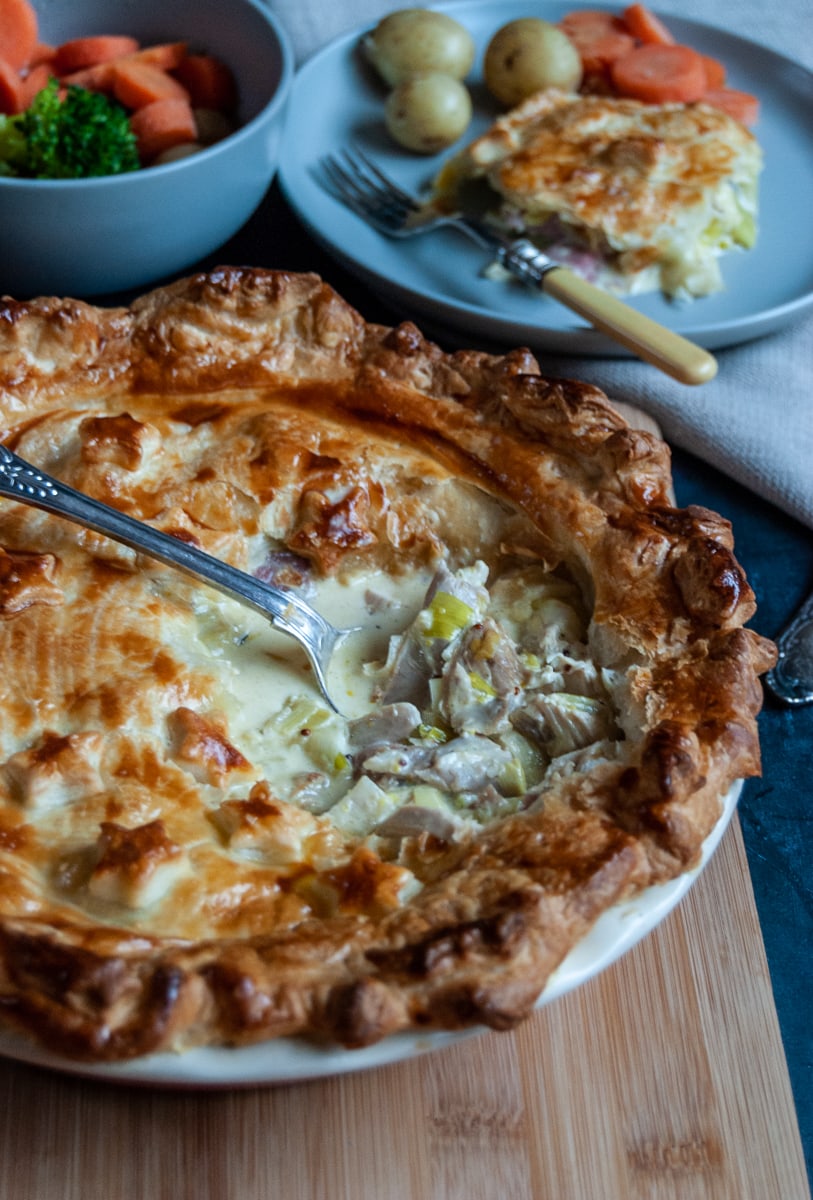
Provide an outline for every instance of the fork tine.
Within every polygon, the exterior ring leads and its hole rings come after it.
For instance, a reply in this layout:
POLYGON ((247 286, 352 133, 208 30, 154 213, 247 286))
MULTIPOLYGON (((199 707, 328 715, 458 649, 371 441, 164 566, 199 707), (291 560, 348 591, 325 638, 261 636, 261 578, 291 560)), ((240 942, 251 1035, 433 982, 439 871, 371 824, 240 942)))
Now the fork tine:
POLYGON ((388 214, 397 213, 398 222, 403 222, 416 206, 413 199, 392 184, 363 153, 357 152, 355 159, 352 152, 344 150, 344 158, 353 174, 353 181, 357 190, 362 191, 388 214))
POLYGON ((368 221, 375 218, 378 210, 378 205, 372 201, 368 193, 360 188, 355 178, 351 176, 341 163, 334 158, 326 158, 321 163, 322 173, 329 191, 342 203, 368 221))
POLYGON ((360 189, 356 180, 337 158, 327 157, 322 162, 322 168, 339 197, 347 203, 352 202, 355 206, 364 203, 367 198, 366 193, 360 189))
POLYGON ((389 232, 397 232, 404 224, 407 218, 416 206, 411 197, 399 189, 393 190, 389 182, 363 154, 358 160, 349 151, 342 151, 342 157, 326 155, 321 164, 323 173, 334 195, 349 207, 372 223, 382 226, 389 232))
POLYGON ((356 156, 357 161, 363 164, 367 171, 387 190, 390 195, 395 196, 406 206, 411 210, 418 210, 419 204, 415 198, 401 188, 375 164, 361 148, 355 142, 351 151, 345 150, 345 157, 353 164, 352 154, 356 156))
POLYGON ((395 232, 403 225, 405 215, 399 201, 394 203, 385 196, 380 195, 369 187, 366 180, 360 181, 349 174, 341 164, 334 161, 323 165, 335 194, 341 201, 369 222, 383 227, 386 231, 395 232))

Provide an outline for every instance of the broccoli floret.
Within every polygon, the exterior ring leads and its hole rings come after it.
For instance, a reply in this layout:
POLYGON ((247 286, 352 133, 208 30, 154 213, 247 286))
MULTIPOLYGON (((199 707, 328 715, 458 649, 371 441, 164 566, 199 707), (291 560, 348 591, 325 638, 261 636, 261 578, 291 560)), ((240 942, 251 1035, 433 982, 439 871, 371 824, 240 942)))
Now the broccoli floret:
POLYGON ((25 163, 27 148, 26 140, 19 128, 16 118, 0 113, 0 176, 14 176, 19 174, 21 166, 25 163))
POLYGON ((23 113, 6 119, 0 130, 0 170, 8 174, 41 179, 68 179, 117 174, 137 170, 140 165, 136 142, 125 109, 102 94, 69 85, 63 100, 57 79, 51 79, 23 113))

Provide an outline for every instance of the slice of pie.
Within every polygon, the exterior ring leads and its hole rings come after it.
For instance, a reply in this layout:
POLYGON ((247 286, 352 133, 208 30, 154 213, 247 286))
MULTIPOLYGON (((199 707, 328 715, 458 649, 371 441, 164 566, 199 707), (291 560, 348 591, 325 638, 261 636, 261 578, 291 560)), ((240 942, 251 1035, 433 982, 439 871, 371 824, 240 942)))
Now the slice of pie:
POLYGON ((551 89, 537 93, 503 116, 444 165, 433 187, 432 205, 444 211, 474 208, 484 211, 497 230, 510 238, 527 237, 554 258, 610 291, 628 294, 660 290, 670 297, 686 300, 722 289, 720 255, 734 247, 751 248, 757 236, 758 183, 763 153, 754 135, 725 112, 702 103, 653 105, 630 99, 591 94, 575 95, 551 89))
POLYGON ((101 310, 73 300, 3 301, 0 310, 2 441, 44 471, 235 565, 303 596, 341 625, 362 627, 338 663, 341 717, 321 700, 301 651, 253 613, 114 542, 8 499, 0 511, 0 1020, 66 1056, 102 1062, 213 1043, 240 1044, 302 1033, 357 1047, 404 1028, 510 1027, 529 1013, 553 970, 604 910, 649 885, 693 868, 731 782, 758 771, 759 674, 772 662, 772 646, 743 625, 755 609, 725 521, 706 509, 671 507, 668 449, 651 435, 631 430, 596 387, 543 377, 529 352, 443 354, 408 323, 392 329, 368 324, 316 276, 225 268, 150 293, 128 308, 101 310))

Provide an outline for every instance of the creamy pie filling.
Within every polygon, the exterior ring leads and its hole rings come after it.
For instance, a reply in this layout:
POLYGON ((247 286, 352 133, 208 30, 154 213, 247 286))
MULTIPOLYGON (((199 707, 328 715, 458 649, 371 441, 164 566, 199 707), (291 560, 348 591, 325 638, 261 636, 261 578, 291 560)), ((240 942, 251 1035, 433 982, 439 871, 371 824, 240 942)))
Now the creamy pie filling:
MULTIPOLYGON (((358 590, 363 589, 365 627, 351 640, 338 667, 340 704, 359 715, 349 718, 332 713, 312 686, 298 689, 291 679, 268 688, 268 718, 245 735, 250 755, 274 776, 283 798, 322 815, 353 837, 397 838, 426 831, 449 839, 534 803, 550 776, 585 766, 587 761, 612 754, 618 733, 607 679, 590 657, 583 603, 575 585, 535 565, 510 569, 487 585, 488 567, 483 562, 453 572, 443 565, 428 582, 412 578, 407 590, 427 589, 418 604, 404 602, 404 585, 383 577, 354 585, 344 607, 349 617, 360 611, 358 590)), ((323 589, 322 608, 336 613, 335 585, 323 589)), ((248 669, 260 684, 257 657, 248 669)))
MULTIPOLYGON (((448 841, 463 840, 487 823, 543 802, 546 787, 565 775, 613 758, 621 734, 613 696, 618 677, 594 663, 588 642, 589 616, 576 584, 538 564, 513 566, 490 580, 486 563, 451 570, 447 565, 397 578, 382 573, 345 582, 325 579, 305 590, 310 600, 339 624, 358 628, 338 652, 330 680, 342 712, 333 712, 318 691, 296 646, 227 600, 198 614, 199 640, 221 660, 222 705, 229 718, 230 738, 264 779, 273 781, 274 797, 373 849, 383 860, 398 861, 404 839, 429 836, 448 841)), ((243 851, 263 857, 269 847, 243 839, 243 851)), ((228 822, 217 822, 233 846, 228 822)))

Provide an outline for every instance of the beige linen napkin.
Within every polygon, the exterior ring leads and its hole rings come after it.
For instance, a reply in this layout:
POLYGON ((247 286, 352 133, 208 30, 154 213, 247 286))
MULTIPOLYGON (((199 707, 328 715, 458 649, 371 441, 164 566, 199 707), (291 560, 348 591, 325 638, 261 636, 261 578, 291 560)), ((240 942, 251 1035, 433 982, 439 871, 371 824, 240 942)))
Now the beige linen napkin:
POLYGON ((637 405, 657 418, 667 442, 692 453, 813 528, 813 318, 809 318, 782 332, 741 346, 715 352, 719 365, 718 377, 697 389, 680 385, 645 365, 625 360, 571 359, 549 360, 561 372, 599 385, 610 397, 637 405))
MULTIPOLYGON (((689 451, 813 528, 813 316, 807 316, 780 332, 738 347, 716 351, 720 369, 714 381, 695 389, 680 385, 636 360, 538 357, 552 373, 573 375, 597 384, 613 398, 637 405, 657 418, 669 443, 689 451)), ((710 23, 765 45, 813 69, 813 6, 809 0, 791 0, 771 9, 770 22, 766 22, 764 0, 718 0, 711 12, 706 0, 680 0, 679 16, 710 23)), ((330 0, 266 0, 290 35, 298 64, 339 35, 368 22, 371 26, 387 12, 410 5, 414 0, 330 0)), ((668 5, 653 2, 653 7, 664 13, 668 5)), ((544 15, 545 1, 540 0, 540 15, 544 15)), ((574 0, 574 7, 591 5, 574 0)))

